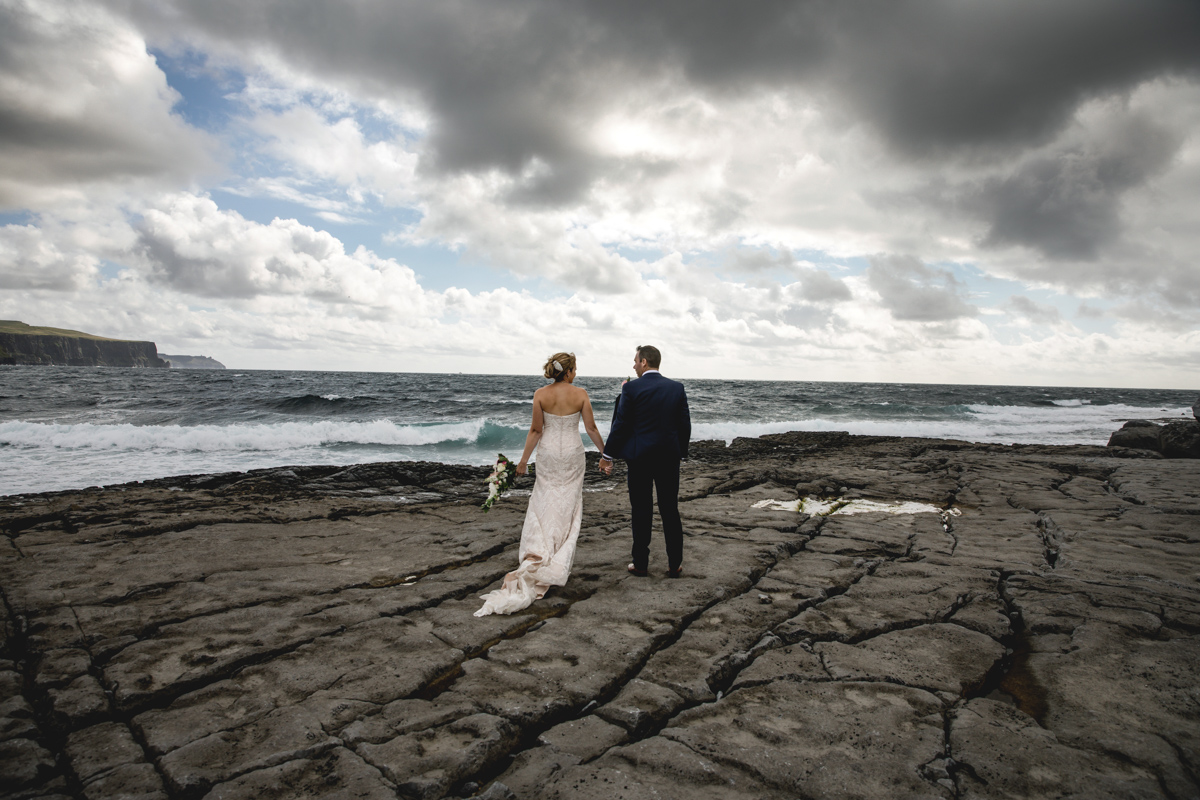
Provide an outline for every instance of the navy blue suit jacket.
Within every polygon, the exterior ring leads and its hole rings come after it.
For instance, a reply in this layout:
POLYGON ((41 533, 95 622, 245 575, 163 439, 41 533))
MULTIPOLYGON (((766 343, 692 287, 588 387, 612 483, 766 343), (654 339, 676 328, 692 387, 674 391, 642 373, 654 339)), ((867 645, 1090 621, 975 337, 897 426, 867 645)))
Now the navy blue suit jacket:
POLYGON ((631 460, 650 455, 668 456, 681 459, 687 457, 691 431, 690 415, 685 391, 682 384, 656 373, 650 373, 624 384, 616 405, 605 452, 608 457, 631 460))

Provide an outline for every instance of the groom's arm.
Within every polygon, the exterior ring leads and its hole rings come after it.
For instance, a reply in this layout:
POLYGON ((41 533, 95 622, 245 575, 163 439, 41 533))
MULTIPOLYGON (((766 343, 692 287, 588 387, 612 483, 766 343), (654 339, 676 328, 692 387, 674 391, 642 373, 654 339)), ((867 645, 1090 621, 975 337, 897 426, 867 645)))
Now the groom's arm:
POLYGON ((686 391, 681 389, 681 403, 678 415, 679 420, 678 423, 679 450, 682 458, 685 459, 688 457, 691 432, 690 412, 686 395, 686 391))
POLYGON ((625 411, 629 404, 621 402, 625 399, 625 389, 623 388, 615 403, 613 416, 608 439, 602 457, 604 461, 612 462, 614 455, 619 455, 628 437, 628 420, 625 411))

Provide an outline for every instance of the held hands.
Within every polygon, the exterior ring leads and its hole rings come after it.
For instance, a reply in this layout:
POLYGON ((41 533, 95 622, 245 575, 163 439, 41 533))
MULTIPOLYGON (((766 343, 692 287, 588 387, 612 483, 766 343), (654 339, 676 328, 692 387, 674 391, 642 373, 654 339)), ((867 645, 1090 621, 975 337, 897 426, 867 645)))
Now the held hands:
POLYGON ((602 459, 598 462, 598 469, 607 476, 611 476, 614 462, 602 459))

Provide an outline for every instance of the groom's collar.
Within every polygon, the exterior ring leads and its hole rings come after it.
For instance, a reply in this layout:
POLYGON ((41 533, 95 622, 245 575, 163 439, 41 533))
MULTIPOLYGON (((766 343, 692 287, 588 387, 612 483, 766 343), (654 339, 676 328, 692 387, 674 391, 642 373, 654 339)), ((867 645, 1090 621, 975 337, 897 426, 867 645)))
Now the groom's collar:
POLYGON ((657 369, 645 369, 640 377, 644 377, 651 374, 660 375, 660 371, 657 369))

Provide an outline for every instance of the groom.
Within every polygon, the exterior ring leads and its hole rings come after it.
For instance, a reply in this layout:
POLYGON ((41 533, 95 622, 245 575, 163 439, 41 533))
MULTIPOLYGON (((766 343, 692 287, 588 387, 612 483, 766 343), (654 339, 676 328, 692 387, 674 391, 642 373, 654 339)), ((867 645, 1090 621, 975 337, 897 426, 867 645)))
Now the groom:
POLYGON ((599 469, 611 475, 613 458, 624 458, 627 463, 627 478, 632 517, 633 547, 629 572, 637 576, 647 576, 653 509, 652 488, 656 490, 668 558, 668 577, 678 578, 682 571, 683 532, 678 507, 681 459, 687 456, 691 430, 689 408, 683 384, 660 375, 661 354, 657 348, 648 345, 637 348, 633 366, 638 378, 624 384, 616 405, 610 431, 599 469))

